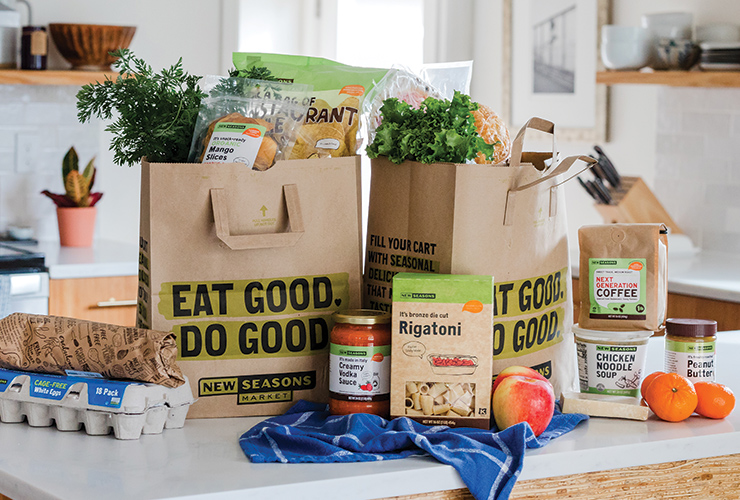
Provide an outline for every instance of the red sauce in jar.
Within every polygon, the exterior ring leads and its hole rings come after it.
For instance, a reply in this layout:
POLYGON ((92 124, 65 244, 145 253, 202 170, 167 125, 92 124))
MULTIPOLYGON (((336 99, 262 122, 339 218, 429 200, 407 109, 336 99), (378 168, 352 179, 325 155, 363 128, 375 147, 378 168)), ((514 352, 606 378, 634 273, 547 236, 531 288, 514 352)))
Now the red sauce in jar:
POLYGON ((330 367, 329 371, 330 409, 331 414, 342 415, 356 413, 370 413, 385 417, 389 417, 390 401, 390 345, 391 341, 390 314, 382 311, 356 309, 335 313, 333 317, 335 323, 330 336, 330 367))

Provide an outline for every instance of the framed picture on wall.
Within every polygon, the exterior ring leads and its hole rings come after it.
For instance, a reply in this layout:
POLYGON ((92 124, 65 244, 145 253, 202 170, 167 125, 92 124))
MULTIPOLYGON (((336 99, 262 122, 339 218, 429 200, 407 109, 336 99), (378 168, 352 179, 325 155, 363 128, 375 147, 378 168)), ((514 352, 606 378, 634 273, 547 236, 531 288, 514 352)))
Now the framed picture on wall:
POLYGON ((596 85, 596 72, 602 68, 599 51, 601 26, 607 23, 610 11, 610 0, 503 0, 504 21, 503 94, 503 115, 509 127, 518 130, 530 117, 537 116, 555 122, 557 138, 566 140, 600 142, 607 140, 608 89, 606 85, 596 85))

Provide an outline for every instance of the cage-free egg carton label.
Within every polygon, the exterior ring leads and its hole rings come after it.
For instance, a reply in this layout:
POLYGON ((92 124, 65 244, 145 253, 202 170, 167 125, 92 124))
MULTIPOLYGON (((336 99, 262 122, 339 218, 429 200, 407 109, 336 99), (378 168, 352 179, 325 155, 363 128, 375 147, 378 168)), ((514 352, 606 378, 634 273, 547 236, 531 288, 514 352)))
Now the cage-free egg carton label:
POLYGON ((143 434, 159 434, 166 428, 182 428, 189 407, 193 401, 188 380, 178 388, 169 388, 156 384, 118 381, 82 376, 62 376, 0 369, 0 421, 7 423, 17 423, 26 420, 32 427, 48 427, 54 423, 59 431, 78 431, 83 427, 88 435, 108 435, 112 430, 116 439, 137 439, 143 434))

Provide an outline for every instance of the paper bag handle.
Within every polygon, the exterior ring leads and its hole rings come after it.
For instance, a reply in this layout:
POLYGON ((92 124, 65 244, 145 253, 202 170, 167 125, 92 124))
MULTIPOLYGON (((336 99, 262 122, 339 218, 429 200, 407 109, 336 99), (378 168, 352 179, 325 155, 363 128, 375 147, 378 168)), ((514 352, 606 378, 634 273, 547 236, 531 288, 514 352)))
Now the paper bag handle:
POLYGON ((568 157, 561 161, 557 166, 542 177, 530 183, 510 189, 507 193, 506 203, 504 217, 504 225, 509 226, 513 223, 512 216, 513 208, 518 193, 550 180, 569 171, 574 164, 579 160, 585 163, 585 166, 569 177, 559 183, 553 184, 550 188, 549 216, 552 217, 557 214, 557 203, 556 188, 590 168, 598 161, 593 158, 588 156, 579 155, 568 157))
POLYGON ((538 130, 552 135, 552 164, 555 165, 557 151, 556 147, 555 130, 555 126, 553 122, 539 117, 532 117, 521 128, 512 142, 512 150, 509 163, 511 167, 517 167, 521 165, 521 159, 523 151, 524 139, 528 129, 538 130))
POLYGON ((210 192, 214 219, 217 237, 232 250, 272 248, 294 246, 304 233, 304 226, 297 186, 293 184, 283 186, 283 192, 290 226, 290 230, 286 232, 276 233, 250 234, 234 235, 230 231, 226 195, 223 188, 211 188, 210 192))

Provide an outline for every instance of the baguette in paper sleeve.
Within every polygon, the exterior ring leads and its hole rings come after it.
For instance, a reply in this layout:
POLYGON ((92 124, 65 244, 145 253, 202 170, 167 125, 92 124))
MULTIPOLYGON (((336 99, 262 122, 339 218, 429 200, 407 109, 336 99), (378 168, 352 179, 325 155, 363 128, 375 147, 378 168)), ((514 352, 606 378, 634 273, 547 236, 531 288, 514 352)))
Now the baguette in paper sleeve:
POLYGON ((65 375, 65 370, 95 372, 112 379, 127 379, 158 384, 168 387, 179 387, 186 380, 176 363, 177 349, 174 333, 108 324, 64 317, 15 313, 0 320, 0 368, 65 375))

